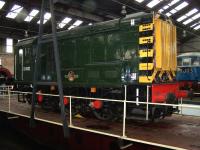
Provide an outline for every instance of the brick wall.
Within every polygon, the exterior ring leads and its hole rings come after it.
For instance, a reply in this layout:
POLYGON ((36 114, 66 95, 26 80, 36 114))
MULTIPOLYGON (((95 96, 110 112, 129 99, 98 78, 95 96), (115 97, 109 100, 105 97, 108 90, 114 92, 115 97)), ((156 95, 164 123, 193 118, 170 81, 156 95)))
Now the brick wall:
POLYGON ((6 51, 6 39, 4 38, 0 38, 0 53, 1 65, 10 70, 11 73, 14 74, 14 54, 7 54, 6 51))

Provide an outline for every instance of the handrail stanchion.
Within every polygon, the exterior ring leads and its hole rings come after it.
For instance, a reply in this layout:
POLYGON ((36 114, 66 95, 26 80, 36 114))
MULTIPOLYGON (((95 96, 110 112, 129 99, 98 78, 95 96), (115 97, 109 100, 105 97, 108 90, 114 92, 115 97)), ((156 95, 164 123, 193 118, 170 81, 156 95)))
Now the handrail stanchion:
POLYGON ((126 123, 126 107, 127 93, 127 87, 125 84, 125 92, 124 105, 123 119, 123 137, 126 137, 125 133, 126 129, 125 125, 126 123))
POLYGON ((183 102, 182 103, 183 98, 181 96, 181 115, 183 115, 182 110, 183 112, 182 108, 183 110, 182 106, 183 102))
POLYGON ((10 98, 11 100, 10 93, 10 88, 8 86, 8 110, 10 114, 10 98))
POLYGON ((69 107, 70 111, 69 109, 70 113, 69 116, 70 114, 70 120, 69 125, 72 126, 72 108, 71 104, 72 106, 71 99, 72 99, 70 95, 69 99, 70 97, 70 109, 69 107))
POLYGON ((139 102, 139 88, 136 88, 136 105, 139 106, 140 105, 139 102))
POLYGON ((146 118, 147 122, 149 119, 149 111, 148 113, 149 109, 149 103, 148 105, 149 99, 149 86, 147 86, 147 98, 146 111, 146 118))

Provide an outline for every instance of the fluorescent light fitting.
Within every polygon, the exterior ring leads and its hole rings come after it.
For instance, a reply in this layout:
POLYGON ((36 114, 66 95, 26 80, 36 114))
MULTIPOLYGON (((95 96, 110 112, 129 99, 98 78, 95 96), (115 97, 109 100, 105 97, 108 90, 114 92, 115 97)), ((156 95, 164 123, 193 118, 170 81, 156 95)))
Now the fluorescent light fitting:
POLYGON ((188 19, 182 23, 184 24, 185 25, 186 25, 193 21, 192 19, 188 19))
POLYGON ((5 4, 5 2, 4 1, 0 1, 0 9, 2 9, 2 8, 5 4))
POLYGON ((141 3, 145 0, 134 0, 140 3, 141 3))
POLYGON ((176 10, 180 10, 189 5, 188 3, 184 1, 185 2, 183 2, 175 8, 176 10))
POLYGON ((80 26, 83 22, 84 21, 78 20, 72 25, 76 26, 80 26))
POLYGON ((147 4, 147 7, 152 8, 164 0, 153 0, 147 4))
POLYGON ((94 24, 90 23, 88 25, 90 26, 94 24))
POLYGON ((178 22, 180 22, 188 17, 185 15, 182 16, 177 19, 178 22))
POLYGON ((8 18, 14 19, 21 11, 23 8, 22 6, 18 5, 14 5, 10 11, 6 16, 8 18))
POLYGON ((199 25, 195 27, 194 30, 196 30, 200 29, 200 25, 199 25))
POLYGON ((39 13, 39 10, 33 9, 25 19, 24 21, 29 22, 39 13))

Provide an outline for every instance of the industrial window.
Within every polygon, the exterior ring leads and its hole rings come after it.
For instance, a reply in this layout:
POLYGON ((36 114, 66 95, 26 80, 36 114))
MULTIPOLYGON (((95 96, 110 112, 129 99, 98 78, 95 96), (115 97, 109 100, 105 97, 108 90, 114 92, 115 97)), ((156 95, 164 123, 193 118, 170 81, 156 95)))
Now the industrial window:
POLYGON ((13 39, 9 38, 7 38, 6 41, 6 52, 8 53, 12 53, 13 51, 13 39))

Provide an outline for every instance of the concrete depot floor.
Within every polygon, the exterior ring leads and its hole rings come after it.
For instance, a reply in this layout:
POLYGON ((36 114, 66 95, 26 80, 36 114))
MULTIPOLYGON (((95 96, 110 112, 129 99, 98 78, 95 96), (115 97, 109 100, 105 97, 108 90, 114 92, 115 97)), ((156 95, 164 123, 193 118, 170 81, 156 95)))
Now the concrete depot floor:
MULTIPOLYGON (((136 139, 167 145, 172 146, 188 149, 200 150, 200 117, 185 116, 177 115, 173 115, 172 117, 168 117, 158 122, 152 123, 139 122, 133 121, 129 123, 127 120, 126 131, 126 135, 131 138, 136 139)), ((73 118, 73 125, 80 127, 114 134, 121 135, 122 131, 122 122, 105 122, 101 121, 91 118, 87 118, 79 119, 73 118), (108 127, 106 129, 102 128, 96 128, 96 126, 108 127)), ((10 108, 11 112, 28 116, 30 115, 30 105, 25 103, 21 103, 17 102, 16 97, 12 96, 10 102, 11 106, 10 108)), ((40 107, 36 107, 36 117, 47 121, 51 121, 53 123, 61 124, 60 114, 58 113, 50 112, 46 113, 45 111, 40 109, 40 107)), ((6 98, 0 98, 0 110, 4 110, 4 112, 7 112, 9 108, 8 105, 9 104, 6 98)))

